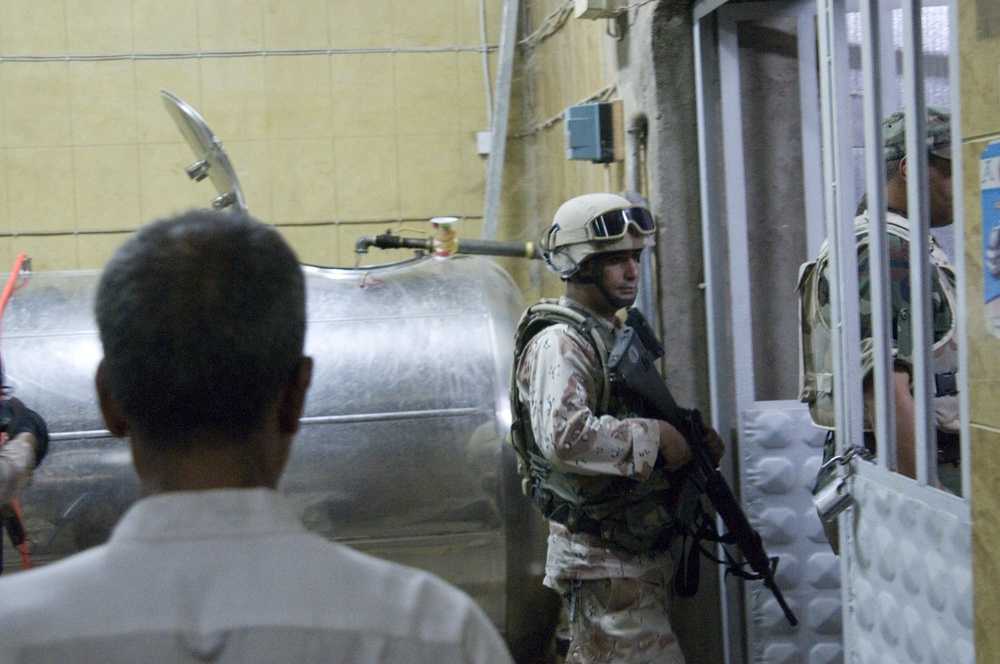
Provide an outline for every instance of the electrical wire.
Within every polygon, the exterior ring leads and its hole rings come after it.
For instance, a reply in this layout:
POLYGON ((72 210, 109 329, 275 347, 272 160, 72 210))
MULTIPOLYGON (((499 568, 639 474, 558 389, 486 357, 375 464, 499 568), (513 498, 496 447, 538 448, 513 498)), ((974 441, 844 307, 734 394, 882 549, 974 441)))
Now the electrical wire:
POLYGON ((493 100, 489 61, 488 39, 486 21, 486 17, 485 0, 480 0, 479 5, 480 32, 482 47, 483 70, 487 112, 487 126, 492 128, 493 108, 493 100))
POLYGON ((563 4, 545 18, 536 30, 517 43, 528 48, 532 48, 557 32, 565 24, 572 12, 573 6, 573 0, 566 0, 563 4))

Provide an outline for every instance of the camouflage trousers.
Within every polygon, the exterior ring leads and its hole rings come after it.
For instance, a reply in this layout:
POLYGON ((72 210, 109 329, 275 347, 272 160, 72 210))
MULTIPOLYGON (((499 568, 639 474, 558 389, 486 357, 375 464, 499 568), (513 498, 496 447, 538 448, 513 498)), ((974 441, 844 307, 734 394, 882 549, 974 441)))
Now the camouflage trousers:
POLYGON ((571 637, 565 660, 566 664, 684 664, 684 657, 668 617, 669 586, 659 573, 652 579, 617 578, 589 580, 559 580, 559 591, 562 595, 571 637))

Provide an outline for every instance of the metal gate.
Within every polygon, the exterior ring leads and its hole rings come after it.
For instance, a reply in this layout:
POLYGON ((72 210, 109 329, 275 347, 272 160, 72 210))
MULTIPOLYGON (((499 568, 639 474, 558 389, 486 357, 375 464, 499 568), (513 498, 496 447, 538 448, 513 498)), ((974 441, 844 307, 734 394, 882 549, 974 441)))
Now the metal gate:
MULTIPOLYGON (((840 516, 841 557, 834 557, 822 534, 809 491, 820 462, 822 432, 811 426, 807 412, 781 384, 782 360, 770 360, 765 336, 787 341, 787 304, 795 301, 795 283, 770 289, 760 282, 761 226, 767 227, 778 206, 761 207, 757 169, 769 150, 802 163, 795 195, 802 196, 795 241, 768 254, 768 262, 794 265, 816 256, 820 244, 829 237, 834 270, 836 348, 837 440, 861 445, 862 417, 857 268, 852 219, 860 193, 885 189, 881 148, 880 118, 904 104, 909 111, 908 136, 921 136, 924 98, 951 104, 955 142, 961 134, 957 88, 956 10, 950 0, 927 0, 927 10, 911 0, 780 0, 731 4, 723 0, 699 0, 694 9, 702 200, 713 422, 718 430, 732 432, 739 453, 727 459, 749 516, 762 533, 769 553, 779 556, 778 581, 801 620, 796 629, 782 623, 768 595, 749 585, 726 584, 723 598, 728 662, 973 662, 970 511, 968 500, 930 486, 936 452, 927 381, 916 380, 918 473, 916 481, 897 474, 889 449, 874 462, 856 461, 845 467, 855 506, 840 516), (769 70, 747 72, 747 62, 768 31, 777 35, 774 49, 798 60, 784 93, 795 92, 795 124, 776 119, 747 126, 752 88, 769 70), (946 37, 943 57, 924 43, 927 29, 943 18, 946 37), (770 124, 784 126, 799 144, 756 147, 752 143, 771 140, 770 124)), ((895 422, 889 398, 888 332, 884 321, 875 325, 878 439, 894 437, 895 422)), ((914 274, 926 273, 927 211, 911 204, 914 274)), ((916 375, 928 375, 928 336, 915 331, 916 375)), ((962 459, 968 459, 964 343, 959 378, 963 407, 962 459)), ((959 277, 959 336, 964 339, 963 259, 961 250, 952 253, 959 277)), ((873 269, 873 292, 879 292, 889 273, 884 263, 873 269)), ((910 180, 925 182, 927 162, 915 157, 910 180)), ((955 149, 953 190, 961 192, 961 154, 955 149)), ((914 300, 929 300, 928 285, 914 278, 914 300)), ((877 210, 885 203, 877 193, 869 202, 877 210)), ((969 496, 968 471, 965 467, 962 495, 969 496)), ((963 247, 959 222, 953 246, 963 247)), ((956 199, 955 219, 961 220, 961 196, 956 199)))

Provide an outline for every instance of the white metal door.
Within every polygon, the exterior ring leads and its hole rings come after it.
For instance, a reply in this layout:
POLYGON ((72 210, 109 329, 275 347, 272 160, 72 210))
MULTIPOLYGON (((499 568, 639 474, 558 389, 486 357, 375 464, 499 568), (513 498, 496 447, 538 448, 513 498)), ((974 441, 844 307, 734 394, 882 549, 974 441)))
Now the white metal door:
POLYGON ((703 1, 694 10, 704 233, 713 424, 720 431, 734 433, 735 453, 724 458, 748 518, 761 535, 768 554, 779 558, 775 580, 798 619, 798 626, 789 625, 772 594, 758 582, 727 579, 723 595, 727 662, 747 662, 831 664, 843 661, 841 610, 840 566, 825 539, 810 494, 821 461, 824 432, 812 426, 807 410, 799 401, 762 394, 760 374, 768 370, 755 360, 755 309, 771 298, 786 305, 795 301, 794 274, 772 294, 751 294, 753 252, 748 238, 755 232, 748 199, 755 196, 747 163, 753 161, 751 145, 760 139, 763 127, 745 126, 746 102, 740 88, 748 79, 743 57, 761 35, 778 34, 774 48, 797 60, 798 71, 785 71, 799 101, 795 111, 800 128, 796 158, 801 160, 802 216, 786 220, 806 236, 799 261, 818 248, 824 236, 820 150, 815 7, 813 0, 793 0, 731 4, 703 1))
MULTIPOLYGON (((914 326, 914 397, 916 416, 917 479, 895 473, 892 445, 880 446, 876 462, 854 461, 848 484, 857 504, 840 518, 845 652, 849 662, 927 662, 970 663, 974 661, 971 565, 971 520, 968 500, 933 487, 937 474, 934 414, 931 399, 929 230, 925 186, 928 164, 923 145, 928 85, 925 39, 934 30, 934 7, 924 9, 919 1, 884 2, 861 0, 853 17, 845 0, 817 0, 824 149, 824 190, 828 236, 839 272, 834 290, 835 325, 843 332, 835 348, 835 393, 856 395, 839 400, 837 416, 838 447, 860 444, 862 412, 858 403, 860 373, 858 337, 857 262, 853 227, 854 205, 851 171, 862 171, 871 209, 884 209, 881 118, 896 107, 897 89, 907 113, 911 297, 914 326), (861 114, 853 116, 842 101, 853 93, 848 53, 850 17, 859 29, 861 114), (864 135, 863 169, 854 169, 850 152, 852 136, 864 135), (903 71, 900 78, 895 66, 897 52, 902 54, 903 71)), ((875 427, 878 440, 895 439, 895 424, 890 392, 891 359, 887 303, 888 265, 882 243, 884 221, 879 219, 872 229, 872 292, 884 295, 872 298, 876 355, 875 378, 878 418, 875 427)), ((959 339, 964 338, 961 149, 953 149, 953 191, 957 191, 954 259, 959 277, 959 339)), ((955 6, 938 2, 926 3, 944 9, 944 31, 952 36, 948 50, 950 91, 957 91, 955 6)), ((957 147, 961 133, 959 95, 951 92, 952 134, 957 147)), ((959 368, 964 422, 968 423, 965 380, 967 361, 963 352, 959 368)), ((963 495, 969 496, 968 463, 963 464, 963 495)), ((962 458, 968 460, 967 424, 962 436, 962 458)))
MULTIPOLYGON (((729 469, 753 524, 760 529, 769 553, 781 556, 777 577, 800 620, 798 628, 783 623, 768 593, 752 585, 726 584, 723 598, 728 662, 973 662, 970 512, 968 500, 930 486, 936 452, 927 381, 917 381, 919 475, 915 481, 895 473, 891 449, 872 462, 855 461, 849 483, 857 504, 841 517, 841 557, 833 559, 819 531, 807 488, 820 462, 816 434, 801 403, 758 398, 754 373, 753 300, 749 291, 751 254, 747 238, 753 223, 746 212, 749 181, 743 143, 755 130, 743 126, 740 66, 740 25, 777 16, 794 17, 797 35, 805 229, 811 258, 826 237, 833 245, 837 347, 838 440, 860 444, 862 433, 856 255, 852 219, 860 193, 884 187, 883 164, 866 145, 881 145, 880 118, 904 104, 918 121, 926 100, 951 105, 956 146, 961 135, 957 86, 956 10, 951 0, 927 0, 927 10, 908 0, 833 0, 775 1, 727 4, 726 0, 699 0, 694 11, 704 239, 713 423, 719 431, 734 431, 739 451, 729 469), (917 25, 938 22, 944 9, 946 71, 925 73, 922 59, 912 55, 929 51, 917 25)), ((888 397, 888 324, 876 322, 878 438, 888 440, 896 425, 888 397)), ((921 275, 925 263, 927 218, 919 203, 910 209, 914 230, 912 269, 921 275)), ((964 338, 963 240, 958 222, 952 259, 959 277, 959 335, 964 338)), ((915 333, 917 375, 928 375, 926 334, 915 333)), ((968 421, 964 384, 966 360, 963 343, 959 373, 964 423, 968 421)), ((955 149, 953 190, 961 193, 961 150, 955 149)), ((927 160, 914 159, 912 180, 924 181, 927 160)), ((873 292, 879 292, 888 277, 884 263, 873 277, 873 292)), ((915 301, 926 297, 927 284, 914 284, 915 301)), ((968 459, 968 425, 962 435, 962 459, 968 459)), ((868 200, 875 210, 885 205, 878 193, 868 200)), ((964 468, 963 495, 969 495, 968 469, 964 468)), ((960 195, 956 200, 955 220, 962 219, 960 195)), ((910 132, 918 137, 924 130, 922 123, 910 132)), ((875 318, 886 317, 876 305, 875 318)))

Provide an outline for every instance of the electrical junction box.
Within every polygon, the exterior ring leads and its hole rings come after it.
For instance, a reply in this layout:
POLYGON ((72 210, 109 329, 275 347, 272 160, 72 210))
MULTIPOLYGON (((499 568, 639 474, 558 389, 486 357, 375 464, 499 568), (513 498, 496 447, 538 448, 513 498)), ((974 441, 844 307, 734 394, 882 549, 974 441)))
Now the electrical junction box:
POLYGON ((604 18, 613 18, 618 10, 618 0, 574 0, 574 14, 575 18, 595 19, 604 18))
POLYGON ((564 111, 565 137, 565 150, 567 159, 589 160, 595 163, 608 163, 622 159, 621 141, 615 139, 621 125, 621 106, 620 101, 611 102, 605 101, 577 105, 569 107, 564 111))

